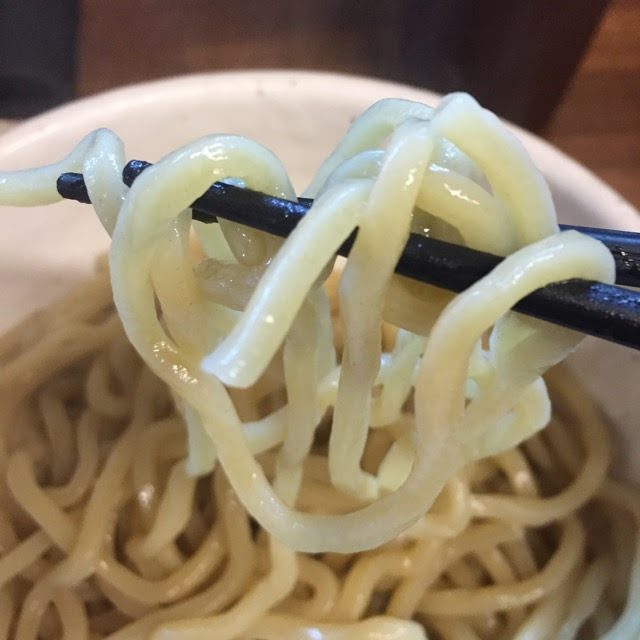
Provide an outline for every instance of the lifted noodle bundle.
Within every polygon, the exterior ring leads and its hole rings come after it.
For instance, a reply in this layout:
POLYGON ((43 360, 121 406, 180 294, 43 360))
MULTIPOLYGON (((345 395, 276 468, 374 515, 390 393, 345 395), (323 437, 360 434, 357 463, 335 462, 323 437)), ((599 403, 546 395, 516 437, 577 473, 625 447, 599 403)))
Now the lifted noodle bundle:
POLYGON ((576 347, 582 336, 508 311, 521 297, 551 282, 580 277, 613 282, 613 259, 600 243, 574 232, 559 233, 548 187, 515 138, 466 94, 445 97, 438 109, 401 100, 382 100, 358 119, 305 191, 316 203, 286 242, 226 221, 208 227, 192 221, 189 206, 213 181, 226 179, 279 197, 296 198, 283 166, 270 152, 251 140, 225 135, 206 137, 177 150, 144 172, 130 190, 121 184, 124 150, 116 135, 103 129, 87 136, 67 158, 47 168, 0 174, 0 204, 33 205, 58 200, 54 181, 62 171, 82 170, 98 216, 112 238, 108 265, 83 289, 26 322, 0 341, 1 459, 0 500, 0 638, 221 639, 636 638, 640 632, 639 499, 637 492, 606 478, 611 453, 607 432, 587 397, 557 371, 553 380, 554 418, 543 374, 576 347), (488 276, 458 296, 392 275, 410 230, 509 257, 488 276), (334 252, 356 227, 358 238, 343 269, 334 270, 334 252))

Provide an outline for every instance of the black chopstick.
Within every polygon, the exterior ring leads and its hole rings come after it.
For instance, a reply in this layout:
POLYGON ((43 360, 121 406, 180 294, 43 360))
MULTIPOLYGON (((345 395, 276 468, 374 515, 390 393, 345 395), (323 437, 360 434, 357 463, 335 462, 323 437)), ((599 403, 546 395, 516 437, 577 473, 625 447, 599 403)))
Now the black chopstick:
MULTIPOLYGON (((217 222, 216 211, 225 212, 220 216, 285 238, 313 204, 313 199, 301 198, 294 202, 274 197, 261 193, 218 182, 192 204, 194 219, 206 223, 217 222), (259 211, 260 217, 254 214, 259 211)), ((559 225, 562 230, 573 229, 590 236, 604 243, 612 254, 616 264, 616 284, 625 286, 640 287, 640 234, 631 232, 571 225, 559 225)), ((64 197, 86 203, 91 203, 81 174, 67 173, 59 177, 58 184, 59 191, 64 197)), ((137 176, 152 163, 132 159, 126 166, 123 172, 123 181, 130 187, 137 176)), ((488 257, 483 264, 490 270, 502 259, 497 256, 492 256, 493 262, 488 257)), ((354 241, 352 237, 339 253, 345 256, 354 241)))
MULTIPOLYGON (((640 293, 612 285, 592 281, 575 279, 556 283, 538 290, 521 300, 513 309, 525 314, 640 350, 640 293)), ((489 272, 501 261, 501 257, 411 233, 404 251, 396 267, 396 273, 455 292, 463 291, 489 272)), ((192 204, 193 218, 203 222, 215 222, 218 216, 280 236, 286 237, 310 208, 311 200, 292 202, 223 183, 215 183, 206 193, 192 204)), ((78 174, 62 174, 58 180, 58 191, 64 197, 86 203, 90 202, 82 176, 78 174)), ((604 230, 588 230, 604 234, 618 246, 625 248, 619 252, 637 255, 640 251, 632 248, 636 234, 604 230), (620 233, 626 242, 616 243, 620 233)), ((123 180, 130 186, 138 175, 151 164, 140 161, 131 161, 123 171, 123 180)), ((624 271, 624 281, 640 285, 640 259, 636 265, 624 271)), ((355 239, 355 233, 340 247, 338 254, 347 255, 355 239)))

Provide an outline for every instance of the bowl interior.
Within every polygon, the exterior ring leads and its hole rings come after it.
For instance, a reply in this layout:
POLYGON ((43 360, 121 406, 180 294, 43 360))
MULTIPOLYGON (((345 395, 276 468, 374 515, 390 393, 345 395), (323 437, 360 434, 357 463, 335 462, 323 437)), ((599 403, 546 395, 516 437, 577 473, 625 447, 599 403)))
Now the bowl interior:
MULTIPOLYGON (((386 82, 332 74, 276 71, 272 72, 238 72, 196 75, 132 86, 71 103, 30 120, 0 136, 0 169, 17 169, 57 161, 88 132, 99 127, 110 127, 125 141, 128 157, 153 161, 180 145, 208 133, 233 133, 249 136, 273 150, 282 159, 298 189, 302 188, 356 116, 378 99, 398 96, 433 104, 439 99, 432 92, 386 82)), ((6 330, 30 312, 51 302, 91 272, 96 255, 108 246, 108 238, 91 212, 83 205, 65 202, 49 207, 26 210, 0 207, 3 224, 0 239, 0 289, 3 303, 0 309, 0 331, 6 330)), ((633 455, 640 456, 640 430, 632 429, 635 417, 640 415, 640 397, 633 387, 640 369, 640 353, 587 338, 569 364, 612 419, 622 440, 617 468, 621 474, 640 483, 640 465, 633 465, 633 455)), ((639 214, 623 199, 581 166, 538 138, 514 128, 549 181, 562 222, 640 231, 639 214)))

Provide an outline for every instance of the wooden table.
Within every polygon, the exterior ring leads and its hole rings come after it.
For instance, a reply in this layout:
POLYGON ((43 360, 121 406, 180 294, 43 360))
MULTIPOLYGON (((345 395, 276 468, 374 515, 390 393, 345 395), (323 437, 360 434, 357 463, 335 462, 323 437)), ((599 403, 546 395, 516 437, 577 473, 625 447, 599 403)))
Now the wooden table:
POLYGON ((640 210, 640 0, 613 0, 564 98, 548 127, 542 133, 549 141, 584 164, 619 192, 640 210))
MULTIPOLYGON (((312 0, 278 0, 278 6, 295 20, 296 29, 269 18, 262 0, 245 0, 240 8, 213 0, 182 0, 178 2, 157 3, 150 0, 112 0, 108 2, 80 1, 81 15, 78 41, 77 95, 86 95, 116 86, 164 76, 197 71, 235 68, 282 67, 303 66, 383 76, 385 61, 376 51, 377 45, 395 37, 393 3, 376 2, 377 13, 386 11, 388 15, 367 32, 360 29, 363 20, 371 20, 368 9, 339 0, 323 0, 324 22, 318 20, 312 0), (366 43, 363 32, 371 36, 366 43)), ((640 209, 640 0, 612 0, 599 30, 552 120, 542 135, 587 166, 640 209)))

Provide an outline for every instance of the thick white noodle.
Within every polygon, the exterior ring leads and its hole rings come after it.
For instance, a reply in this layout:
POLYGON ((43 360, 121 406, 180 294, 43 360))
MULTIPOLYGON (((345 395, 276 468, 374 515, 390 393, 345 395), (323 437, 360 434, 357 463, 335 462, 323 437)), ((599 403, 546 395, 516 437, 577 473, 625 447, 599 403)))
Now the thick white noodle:
MULTIPOLYGON (((89 135, 65 160, 34 172, 0 173, 2 203, 35 204, 57 200, 54 180, 61 171, 82 169, 105 228, 114 234, 109 259, 115 302, 129 338, 151 369, 171 386, 189 428, 189 473, 205 473, 219 460, 242 504, 274 538, 271 543, 273 574, 293 575, 291 550, 352 552, 378 546, 404 531, 424 515, 443 488, 467 462, 506 450, 543 427, 549 416, 549 401, 540 375, 574 348, 581 336, 509 313, 510 307, 533 290, 555 281, 582 276, 611 283, 614 274, 612 258, 602 244, 574 232, 559 234, 549 190, 518 141, 494 117, 466 95, 448 96, 436 110, 409 101, 383 100, 357 119, 305 193, 318 197, 310 212, 285 242, 226 223, 220 232, 199 230, 210 262, 194 271, 190 262, 190 217, 186 209, 213 181, 231 179, 248 187, 286 198, 296 197, 283 167, 270 152, 253 142, 234 136, 212 136, 187 145, 148 168, 128 191, 118 182, 123 160, 122 144, 109 132, 89 135), (477 248, 510 255, 490 275, 456 297, 391 276, 395 262, 411 227, 433 223, 433 229, 477 248), (315 431, 327 409, 335 410, 327 462, 334 485, 361 498, 363 506, 347 515, 317 515, 296 509, 296 498, 315 431), (226 387, 248 388, 260 380, 279 361, 289 394, 288 404, 243 425, 226 387), (360 231, 339 285, 345 342, 342 362, 338 365, 332 344, 330 308, 320 285, 333 264, 334 252, 356 227, 360 231), (396 439, 376 474, 364 473, 359 463, 370 428, 395 424, 396 439), (380 325, 388 314, 405 324, 391 353, 380 352, 380 325), (275 477, 271 483, 255 455, 270 449, 278 449, 275 477), (402 407, 414 389, 415 418, 402 407), (408 313, 403 301, 417 302, 408 313)), ((250 594, 237 605, 253 611, 250 594)), ((257 588, 268 589, 270 573, 257 588)))

